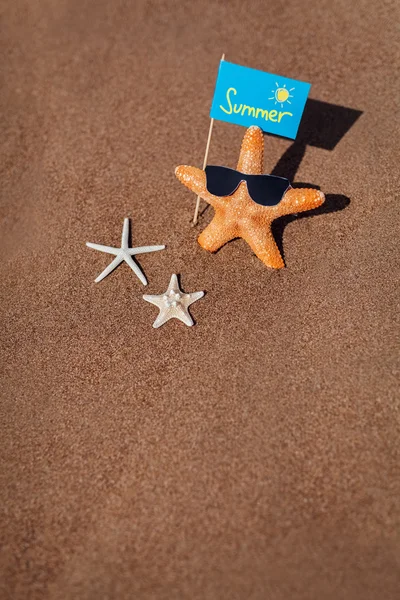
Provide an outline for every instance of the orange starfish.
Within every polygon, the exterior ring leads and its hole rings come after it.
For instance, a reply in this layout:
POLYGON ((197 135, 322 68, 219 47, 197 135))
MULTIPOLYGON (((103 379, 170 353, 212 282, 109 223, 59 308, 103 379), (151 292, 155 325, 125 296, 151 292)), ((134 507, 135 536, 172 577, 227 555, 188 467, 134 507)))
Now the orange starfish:
MULTIPOLYGON (((272 234, 271 225, 274 220, 281 216, 314 209, 324 203, 325 197, 323 193, 317 190, 300 188, 296 189, 289 187, 279 203, 274 206, 263 206, 253 201, 248 193, 247 184, 243 181, 232 195, 223 197, 210 194, 207 189, 205 171, 195 167, 182 165, 176 168, 175 173, 178 179, 191 190, 213 206, 215 213, 213 220, 199 236, 198 241, 203 248, 209 251, 214 252, 231 240, 238 237, 245 240, 259 259, 269 267, 278 269, 284 267, 284 262, 272 234)), ((263 171, 263 151, 264 147, 263 134, 260 128, 253 126, 246 131, 242 144, 237 169, 241 173, 252 175, 261 175, 263 171)))

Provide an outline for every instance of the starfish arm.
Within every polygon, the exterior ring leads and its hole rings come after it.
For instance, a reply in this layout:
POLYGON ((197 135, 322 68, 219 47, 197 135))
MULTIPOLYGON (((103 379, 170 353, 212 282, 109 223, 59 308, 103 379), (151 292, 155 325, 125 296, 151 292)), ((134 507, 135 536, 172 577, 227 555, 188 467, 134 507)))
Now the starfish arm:
POLYGON ((124 218, 123 228, 121 242, 121 248, 125 250, 129 249, 128 248, 129 236, 129 218, 124 218))
POLYGON ((169 320, 173 317, 172 316, 169 312, 170 311, 160 311, 160 312, 153 324, 153 328, 158 328, 164 324, 169 320))
POLYGON ((156 306, 161 309, 163 306, 163 300, 161 295, 161 297, 158 295, 143 295, 143 299, 148 302, 156 306))
POLYGON ((177 306, 175 310, 176 310, 176 314, 174 316, 188 326, 193 326, 194 322, 190 314, 186 308, 182 306, 177 306))
POLYGON ((290 188, 285 194, 283 198, 279 204, 272 208, 275 218, 285 215, 311 210, 316 208, 323 204, 325 200, 325 195, 319 190, 308 188, 290 188))
POLYGON ((118 266, 124 259, 122 255, 118 255, 95 280, 96 284, 102 280, 118 266))
POLYGON ((119 254, 121 249, 103 245, 87 242, 86 245, 88 247, 99 251, 102 252, 110 254, 117 255, 119 254))
POLYGON ((167 294, 172 291, 177 292, 181 292, 179 285, 178 278, 176 274, 172 274, 171 277, 166 293, 167 294))
POLYGON ((252 222, 244 228, 241 236, 249 245, 258 258, 268 267, 276 269, 283 268, 285 265, 277 245, 273 237, 270 224, 265 222, 257 223, 252 222))
POLYGON ((260 175, 263 171, 263 160, 264 142, 262 130, 256 126, 250 126, 247 130, 243 138, 237 169, 239 171, 246 174, 260 175))
POLYGON ((186 301, 186 306, 189 306, 195 302, 200 299, 204 296, 204 291, 198 291, 200 292, 195 292, 188 294, 188 297, 186 301))
POLYGON ((128 254, 125 254, 123 258, 139 279, 143 285, 147 285, 147 280, 140 268, 128 254))
POLYGON ((190 166, 180 165, 175 170, 175 174, 179 181, 211 205, 215 207, 225 205, 227 201, 222 197, 215 196, 209 193, 206 186, 206 175, 204 171, 198 168, 190 166))
POLYGON ((166 245, 160 245, 156 246, 149 246, 133 248, 129 248, 126 252, 130 255, 136 255, 145 253, 149 253, 162 250, 165 249, 166 245))
POLYGON ((216 212, 215 216, 211 222, 198 237, 198 242, 206 251, 215 252, 229 241, 237 237, 237 233, 235 227, 226 224, 226 220, 223 213, 216 212))

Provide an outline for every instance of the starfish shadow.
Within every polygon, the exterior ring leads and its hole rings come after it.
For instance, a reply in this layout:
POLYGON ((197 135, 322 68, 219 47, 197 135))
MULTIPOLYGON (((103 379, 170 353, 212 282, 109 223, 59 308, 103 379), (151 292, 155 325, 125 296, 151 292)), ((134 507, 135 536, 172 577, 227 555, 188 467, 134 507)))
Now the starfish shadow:
MULTIPOLYGON (((332 213, 340 211, 346 208, 350 204, 350 200, 347 196, 340 194, 327 194, 325 197, 325 202, 318 208, 302 213, 294 214, 283 216, 273 221, 271 227, 273 235, 284 261, 285 259, 283 244, 283 236, 286 226, 290 223, 294 221, 324 214, 332 213)), ((319 187, 314 185, 299 183, 292 186, 298 188, 311 187, 315 189, 319 189, 319 187)))

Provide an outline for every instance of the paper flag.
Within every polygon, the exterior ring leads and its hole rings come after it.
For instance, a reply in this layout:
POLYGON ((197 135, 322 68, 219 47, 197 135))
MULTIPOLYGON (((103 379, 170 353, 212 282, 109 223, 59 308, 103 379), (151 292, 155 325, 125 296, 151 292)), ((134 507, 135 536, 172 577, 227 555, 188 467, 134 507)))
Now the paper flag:
POLYGON ((211 118, 238 124, 246 127, 256 125, 266 132, 295 140, 311 84, 245 67, 221 60, 210 114, 211 118))

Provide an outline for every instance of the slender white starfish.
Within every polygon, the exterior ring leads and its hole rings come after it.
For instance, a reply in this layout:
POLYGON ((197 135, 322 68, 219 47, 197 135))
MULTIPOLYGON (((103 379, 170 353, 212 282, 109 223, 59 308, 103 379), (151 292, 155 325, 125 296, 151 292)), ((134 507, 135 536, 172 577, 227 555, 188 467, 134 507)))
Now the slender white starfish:
POLYGON ((158 328, 172 318, 178 319, 190 327, 195 324, 188 310, 190 305, 204 296, 204 292, 202 291, 191 293, 183 293, 179 286, 177 276, 173 273, 167 290, 164 294, 158 295, 143 295, 144 300, 153 304, 160 309, 159 314, 153 324, 153 328, 158 328))
POLYGON ((104 253, 115 255, 116 257, 95 280, 96 284, 103 279, 117 267, 121 262, 125 261, 135 273, 143 285, 147 285, 147 280, 139 266, 133 259, 132 256, 145 253, 153 252, 165 249, 165 245, 151 246, 146 246, 133 248, 129 248, 129 219, 125 217, 124 221, 122 234, 121 247, 119 248, 101 245, 88 242, 85 244, 89 247, 104 253))

